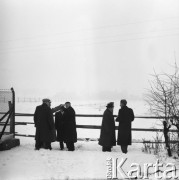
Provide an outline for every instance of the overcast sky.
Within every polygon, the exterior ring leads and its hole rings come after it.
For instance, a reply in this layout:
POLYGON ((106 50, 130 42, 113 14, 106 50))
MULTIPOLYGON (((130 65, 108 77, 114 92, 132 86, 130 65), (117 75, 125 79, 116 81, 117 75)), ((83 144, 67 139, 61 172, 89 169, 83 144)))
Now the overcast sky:
POLYGON ((70 100, 77 97, 82 99, 103 98, 107 97, 112 99, 116 98, 117 93, 119 99, 127 97, 141 97, 148 85, 149 74, 153 72, 153 67, 157 72, 168 71, 170 66, 175 60, 179 61, 179 0, 66 0, 0 0, 0 89, 14 87, 17 95, 31 97, 46 96, 50 97, 57 96, 67 96, 70 100))

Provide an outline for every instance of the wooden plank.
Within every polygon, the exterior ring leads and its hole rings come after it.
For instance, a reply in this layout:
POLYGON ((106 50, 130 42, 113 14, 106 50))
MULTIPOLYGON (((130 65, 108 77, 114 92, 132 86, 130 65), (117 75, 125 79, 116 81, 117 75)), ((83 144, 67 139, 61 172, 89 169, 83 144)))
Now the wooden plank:
MULTIPOLYGON (((96 138, 79 138, 76 140, 81 141, 97 141, 100 139, 96 138)), ((155 143, 153 144, 158 143, 166 143, 164 142, 147 141, 139 141, 133 140, 132 143, 155 143)), ((20 134, 16 133, 15 135, 17 136, 26 137, 33 137, 34 139, 35 135, 30 135, 20 134)), ((172 143, 175 144, 173 143, 178 143, 178 141, 170 141, 171 145, 172 143)))
MULTIPOLYGON (((136 119, 165 119, 165 117, 161 117, 151 116, 135 116, 136 119)), ((103 115, 89 114, 76 114, 76 117, 103 117, 103 115)), ((16 113, 15 116, 19 116, 32 117, 34 116, 34 114, 24 113, 16 113)), ((5 114, 2 112, 0 112, 0 114, 5 114)), ((117 115, 114 115, 114 117, 117 117, 117 115)), ((168 117, 171 118, 173 117, 168 117)))
MULTIPOLYGON (((165 119, 164 115, 163 117, 149 116, 135 116, 136 119, 165 119)), ((76 117, 103 117, 103 115, 89 114, 76 114, 76 117)), ((33 117, 34 115, 35 114, 25 113, 15 113, 15 116, 20 116, 29 117, 33 117)), ((5 112, 0 112, 0 114, 5 114, 5 112)), ((112 115, 115 117, 117 117, 117 115, 112 115)), ((171 118, 173 117, 169 117, 167 118, 171 118)))
MULTIPOLYGON (((160 142, 150 141, 143 141, 143 143, 150 143, 157 144, 160 143, 158 144, 162 143, 166 143, 165 142, 159 141, 160 142)), ((170 145, 171 144, 179 143, 179 141, 169 141, 170 145)))
MULTIPOLYGON (((4 123, 0 123, 0 126, 4 126, 6 124, 4 123)), ((7 126, 10 126, 10 124, 7 124, 7 126)))
MULTIPOLYGON (((139 128, 132 128, 132 131, 143 131, 158 132, 163 132, 163 129, 153 129, 139 128)), ((77 128, 81 128, 94 129, 101 129, 101 126, 87 125, 77 125, 77 128)), ((171 130, 168 132, 179 132, 176 130, 171 130)), ((116 126, 115 129, 118 130, 118 126, 116 126)))
MULTIPOLYGON (((10 125, 10 133, 13 134, 14 132, 14 127, 15 125, 13 115, 11 115, 9 123, 10 125)), ((8 101, 9 109, 10 110, 11 109, 13 105, 12 105, 11 101, 8 101)))
MULTIPOLYGON (((132 131, 141 131, 156 132, 163 132, 163 129, 154 129, 140 128, 132 128, 132 131)), ((101 129, 101 126, 93 125, 78 125, 75 127, 79 128, 90 129, 101 129)), ((33 122, 16 122, 16 125, 22 125, 35 124, 33 122)), ((171 130, 168 132, 178 132, 178 130, 171 130)), ((118 130, 118 126, 116 126, 115 129, 118 130)))

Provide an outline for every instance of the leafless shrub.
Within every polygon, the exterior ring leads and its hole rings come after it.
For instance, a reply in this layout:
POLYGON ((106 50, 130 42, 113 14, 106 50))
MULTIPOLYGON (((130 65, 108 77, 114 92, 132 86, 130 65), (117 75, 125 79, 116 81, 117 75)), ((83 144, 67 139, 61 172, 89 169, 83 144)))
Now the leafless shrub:
MULTIPOLYGON (((148 82, 150 83, 150 88, 147 92, 145 96, 145 99, 150 108, 151 113, 158 117, 162 119, 163 123, 163 129, 165 141, 165 143, 168 153, 169 156, 172 156, 171 151, 169 135, 169 130, 172 126, 178 129, 177 140, 179 140, 179 69, 176 63, 175 64, 173 68, 174 70, 172 74, 162 73, 164 74, 157 74, 154 70, 154 74, 152 76, 152 80, 148 82)), ((179 144, 177 145, 178 149, 177 151, 179 154, 179 144)))

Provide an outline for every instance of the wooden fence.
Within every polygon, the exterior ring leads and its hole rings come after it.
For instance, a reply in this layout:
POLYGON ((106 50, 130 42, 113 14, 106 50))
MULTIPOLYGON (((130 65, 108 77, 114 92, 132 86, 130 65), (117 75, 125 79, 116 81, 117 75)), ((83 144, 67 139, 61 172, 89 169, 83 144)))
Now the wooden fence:
MULTIPOLYGON (((154 132, 163 132, 163 129, 151 128, 132 128, 132 131, 137 131, 154 132)), ((101 129, 101 126, 97 125, 77 125, 77 128, 90 129, 101 129)), ((146 116, 135 116, 136 119, 164 119, 165 117, 146 116)), ((102 117, 102 115, 90 114, 76 114, 76 117, 102 117)), ((15 116, 20 117, 33 117, 34 115, 35 114, 23 113, 16 113, 15 116)), ((32 125, 35 123, 33 122, 15 122, 16 127, 18 125, 32 125)), ((17 132, 16 131, 15 136, 32 137, 34 137, 34 135, 30 135, 20 134, 17 132)), ((171 129, 169 132, 178 132, 178 130, 171 129)), ((171 142, 175 143, 178 141, 173 141, 171 142)), ((118 129, 117 125, 116 127, 116 131, 118 129)), ((138 143, 143 143, 143 141, 142 141, 138 143)), ((115 114, 114 117, 117 117, 115 114)), ((3 125, 1 122, 0 125, 3 125)), ((0 114, 4 114, 2 113, 0 113, 0 114)), ((88 139, 90 138, 85 138, 88 139)), ((154 143, 156 142, 151 142, 154 143)), ((160 142, 163 143, 165 142, 160 142)), ((80 137, 79 139, 81 139, 80 137)))

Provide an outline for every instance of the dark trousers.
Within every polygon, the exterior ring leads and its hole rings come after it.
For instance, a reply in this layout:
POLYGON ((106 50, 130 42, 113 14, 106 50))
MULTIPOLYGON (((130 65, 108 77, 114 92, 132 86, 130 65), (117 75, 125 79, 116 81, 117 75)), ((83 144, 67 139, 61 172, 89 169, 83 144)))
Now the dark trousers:
POLYGON ((50 149, 52 149, 51 144, 50 142, 44 142, 37 140, 36 139, 35 145, 35 149, 38 150, 41 148, 48 149, 52 150, 50 149))
POLYGON ((68 149, 68 151, 74 151, 75 150, 74 143, 75 142, 66 142, 66 145, 68 149))
POLYGON ((51 144, 50 142, 44 142, 44 149, 50 149, 51 150, 52 149, 51 144))
POLYGON ((64 145, 63 141, 60 141, 59 145, 60 143, 60 149, 63 150, 64 149, 64 145))
POLYGON ((121 145, 121 148, 122 152, 126 154, 128 151, 127 152, 128 145, 121 145))
POLYGON ((38 150, 43 147, 43 142, 42 142, 38 140, 36 140, 35 143, 35 149, 38 150))
POLYGON ((103 152, 107 152, 105 151, 110 152, 111 152, 111 147, 109 147, 103 146, 102 149, 103 152))

